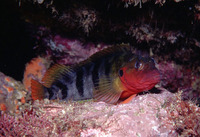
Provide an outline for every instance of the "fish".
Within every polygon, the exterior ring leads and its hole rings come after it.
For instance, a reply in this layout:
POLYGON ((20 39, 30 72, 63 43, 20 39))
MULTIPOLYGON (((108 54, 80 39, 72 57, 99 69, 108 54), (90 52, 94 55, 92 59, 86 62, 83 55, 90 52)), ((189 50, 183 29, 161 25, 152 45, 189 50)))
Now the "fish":
POLYGON ((47 70, 41 82, 39 82, 33 79, 31 81, 31 92, 33 100, 41 100, 45 98, 52 100, 57 99, 67 101, 72 100, 76 101, 81 100, 93 99, 96 101, 102 101, 111 104, 122 104, 129 103, 138 93, 152 89, 160 80, 160 74, 159 70, 155 66, 155 60, 148 56, 143 56, 133 53, 132 47, 127 44, 122 44, 120 45, 115 45, 102 50, 94 54, 84 61, 81 62, 72 66, 67 66, 59 64, 55 64, 47 70))

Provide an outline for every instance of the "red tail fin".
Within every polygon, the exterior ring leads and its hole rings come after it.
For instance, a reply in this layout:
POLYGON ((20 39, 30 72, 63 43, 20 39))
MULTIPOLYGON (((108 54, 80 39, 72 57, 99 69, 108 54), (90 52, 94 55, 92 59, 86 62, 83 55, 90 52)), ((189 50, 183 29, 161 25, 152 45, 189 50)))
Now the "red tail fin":
POLYGON ((37 81, 32 79, 31 82, 31 93, 32 91, 31 95, 33 100, 40 100, 44 99, 44 86, 40 83, 37 81))

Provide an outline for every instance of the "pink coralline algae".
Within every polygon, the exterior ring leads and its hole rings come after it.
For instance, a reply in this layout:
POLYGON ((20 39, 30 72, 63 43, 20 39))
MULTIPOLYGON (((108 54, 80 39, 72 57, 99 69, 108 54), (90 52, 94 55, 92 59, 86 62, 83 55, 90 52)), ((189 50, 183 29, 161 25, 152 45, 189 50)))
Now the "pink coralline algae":
POLYGON ((69 65, 77 63, 86 59, 93 54, 103 49, 104 48, 108 47, 110 45, 101 44, 101 43, 96 45, 92 43, 89 43, 85 45, 79 41, 77 40, 73 40, 60 37, 62 36, 56 35, 50 40, 49 40, 48 44, 49 50, 47 50, 47 55, 54 56, 52 57, 56 58, 56 63, 69 65))
MULTIPOLYGON (((39 136, 41 133, 45 136, 61 136, 65 137, 74 136, 78 136, 87 137, 92 136, 99 137, 104 136, 111 137, 115 136, 116 137, 127 136, 125 137, 140 136, 158 136, 165 137, 169 136, 172 137, 178 135, 177 126, 174 120, 170 115, 176 109, 175 105, 173 110, 170 104, 176 104, 176 102, 181 100, 173 100, 178 94, 173 94, 163 89, 161 94, 153 94, 139 95, 132 100, 129 104, 117 105, 112 105, 102 102, 84 101, 63 103, 57 103, 54 101, 45 100, 43 101, 36 101, 31 108, 24 111, 21 115, 14 118, 6 114, 2 115, 0 119, 4 121, 4 122, 0 124, 2 130, 0 135, 12 135, 7 131, 16 131, 12 134, 24 136, 22 135, 39 136), (12 126, 8 126, 10 121, 12 122, 12 126), (34 120, 34 122, 30 122, 29 119, 34 120), (11 118, 11 121, 7 120, 11 118), (44 127, 45 124, 48 127, 44 127)), ((191 103, 189 107, 195 107, 195 110, 200 111, 198 107, 191 103)), ((199 117, 194 117, 195 121, 200 120, 199 117)), ((180 117, 179 113, 175 116, 180 117)), ((194 110, 191 109, 192 113, 194 110)))
POLYGON ((178 68, 178 64, 177 66, 174 62, 162 62, 157 65, 162 76, 162 78, 161 85, 165 87, 169 87, 170 88, 171 86, 171 90, 177 90, 176 88, 180 87, 176 84, 180 83, 182 78, 183 78, 182 73, 180 70, 180 65, 178 68))
POLYGON ((113 105, 102 102, 95 102, 91 100, 72 102, 62 102, 58 100, 50 101, 47 99, 41 101, 37 101, 14 117, 7 114, 2 114, 0 117, 0 128, 1 126, 0 135, 3 136, 56 136, 54 137, 61 136, 65 137, 78 136, 87 137, 91 136, 98 137, 119 137, 124 136, 128 137, 137 136, 145 136, 150 137, 155 136, 168 137, 172 137, 180 135, 191 135, 199 136, 200 127, 199 123, 200 119, 200 109, 196 105, 191 102, 181 101, 181 92, 174 94, 160 87, 161 93, 155 94, 148 93, 143 95, 136 96, 129 104, 117 105, 113 105))
POLYGON ((171 102, 166 103, 166 110, 168 113, 169 114, 168 123, 173 125, 177 133, 182 136, 200 136, 200 109, 190 101, 185 101, 181 100, 181 97, 182 91, 179 91, 176 97, 171 100, 171 102), (170 103, 173 102, 175 103, 170 103))
MULTIPOLYGON (((171 136, 176 135, 172 125, 166 123, 168 120, 167 112, 163 106, 167 100, 173 96, 171 93, 167 92, 163 92, 162 94, 149 94, 141 96, 138 96, 129 104, 107 107, 107 113, 96 120, 99 122, 103 123, 101 129, 102 130, 94 128, 93 131, 90 127, 90 129, 83 130, 81 133, 82 136, 86 136, 92 134, 90 133, 102 135, 100 134, 106 134, 106 136, 111 136, 109 137, 116 136, 116 137, 125 136, 129 137, 136 136, 171 136)), ((95 105, 97 110, 98 109, 100 110, 106 106, 102 103, 101 105, 95 105)), ((94 113, 89 112, 86 117, 91 117, 91 115, 96 115, 98 114, 94 113)))
POLYGON ((200 82, 200 78, 199 74, 195 71, 192 70, 192 68, 187 68, 181 65, 179 65, 172 61, 164 61, 157 64, 157 68, 158 68, 162 76, 162 79, 160 83, 161 87, 165 87, 166 88, 170 91, 173 92, 178 92, 176 91, 181 90, 184 92, 182 93, 183 99, 197 101, 197 100, 200 95, 199 88, 200 82))

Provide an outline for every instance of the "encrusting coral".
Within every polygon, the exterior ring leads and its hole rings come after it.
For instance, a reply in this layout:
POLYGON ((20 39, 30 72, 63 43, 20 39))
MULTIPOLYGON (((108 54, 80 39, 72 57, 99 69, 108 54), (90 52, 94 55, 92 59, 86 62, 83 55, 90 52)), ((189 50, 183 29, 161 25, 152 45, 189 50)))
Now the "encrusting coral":
POLYGON ((19 113, 22 108, 25 104, 27 100, 27 92, 22 83, 13 79, 14 78, 9 77, 5 75, 1 72, 0 73, 0 113, 5 112, 9 112, 11 114, 19 113))
POLYGON ((130 104, 118 105, 110 105, 103 102, 94 102, 91 100, 87 101, 71 102, 65 103, 63 102, 57 103, 53 101, 46 100, 42 101, 37 101, 28 109, 16 117, 5 114, 1 115, 0 122, 1 131, 0 132, 1 136, 11 135, 16 136, 32 135, 36 136, 40 135, 49 136, 81 136, 85 137, 90 136, 106 136, 111 137, 113 136, 118 137, 125 136, 129 137, 134 136, 177 136, 179 135, 196 136, 200 135, 199 131, 200 111, 198 107, 191 102, 186 102, 181 100, 181 92, 173 94, 166 90, 161 88, 161 94, 151 94, 139 95, 132 100, 130 104))
POLYGON ((30 91, 31 81, 31 79, 34 79, 40 81, 44 75, 47 69, 48 67, 49 69, 50 61, 49 62, 48 57, 45 58, 39 57, 35 58, 34 58, 28 63, 27 63, 25 68, 24 75, 23 83, 25 87, 26 90, 29 91, 30 91))

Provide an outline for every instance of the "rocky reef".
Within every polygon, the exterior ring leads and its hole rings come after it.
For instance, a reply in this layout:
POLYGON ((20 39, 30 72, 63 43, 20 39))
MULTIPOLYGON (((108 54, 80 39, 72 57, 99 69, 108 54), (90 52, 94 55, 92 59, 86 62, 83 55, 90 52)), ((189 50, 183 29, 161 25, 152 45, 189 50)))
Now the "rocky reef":
POLYGON ((8 136, 24 136, 22 135, 31 136, 81 136, 85 137, 92 136, 106 136, 111 137, 113 136, 118 137, 125 136, 129 137, 136 136, 179 136, 177 135, 186 136, 199 136, 199 128, 200 111, 198 107, 191 102, 181 101, 181 92, 174 94, 161 88, 162 92, 159 94, 149 94, 137 96, 128 104, 114 106, 101 102, 94 102, 91 100, 87 101, 71 102, 66 103, 62 102, 54 102, 47 100, 41 101, 37 101, 17 117, 11 116, 7 114, 2 115, 0 121, 1 135, 8 136))
POLYGON ((200 136, 200 110, 199 106, 200 102, 200 36, 200 1, 196 0, 116 0, 109 1, 105 0, 96 0, 92 1, 84 0, 79 1, 69 0, 11 0, 2 3, 0 18, 2 20, 0 36, 0 108, 1 112, 0 117, 0 136, 81 136, 85 137, 92 136, 149 136, 200 136), (32 78, 40 81, 49 67, 56 63, 68 65, 72 65, 84 60, 93 54, 109 46, 124 43, 128 44, 132 46, 134 51, 140 54, 147 54, 154 58, 157 67, 161 74, 161 82, 153 90, 137 95, 129 104, 119 105, 111 105, 101 102, 94 102, 93 100, 73 102, 63 102, 58 100, 54 101, 45 100, 32 102, 31 97, 30 82, 32 78))

